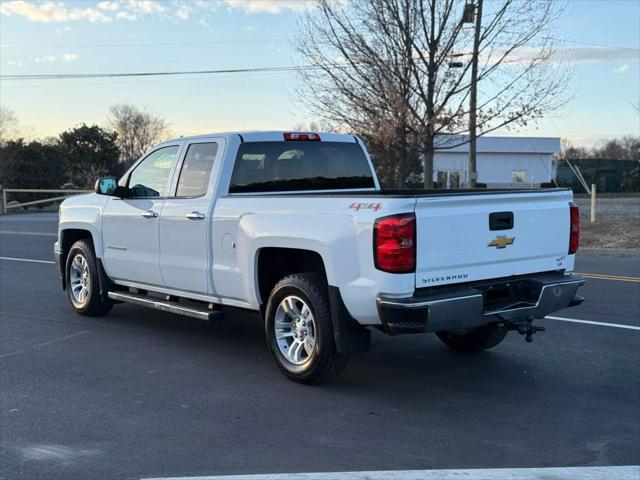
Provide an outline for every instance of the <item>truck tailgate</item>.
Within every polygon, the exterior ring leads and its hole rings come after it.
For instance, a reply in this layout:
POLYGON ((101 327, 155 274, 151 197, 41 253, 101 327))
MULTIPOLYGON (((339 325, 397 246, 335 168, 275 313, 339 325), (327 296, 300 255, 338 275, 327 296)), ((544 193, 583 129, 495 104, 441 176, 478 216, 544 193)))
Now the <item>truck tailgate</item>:
POLYGON ((473 281, 563 269, 572 270, 574 255, 568 255, 570 223, 570 204, 573 193, 569 190, 551 190, 536 192, 476 193, 437 197, 418 198, 415 206, 417 251, 416 266, 416 288, 473 281))

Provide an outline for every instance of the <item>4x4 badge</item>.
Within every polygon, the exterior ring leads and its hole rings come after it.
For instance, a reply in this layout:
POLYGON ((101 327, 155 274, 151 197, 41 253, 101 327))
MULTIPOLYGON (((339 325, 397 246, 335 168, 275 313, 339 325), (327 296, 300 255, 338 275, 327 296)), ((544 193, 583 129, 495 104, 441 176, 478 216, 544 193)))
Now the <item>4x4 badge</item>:
POLYGON ((508 237, 504 235, 499 235, 494 239, 489 242, 488 247, 495 247, 498 249, 502 249, 507 248, 505 247, 514 243, 515 237, 508 237))
POLYGON ((352 209, 356 211, 363 210, 370 210, 377 211, 381 209, 382 207, 380 203, 352 203, 348 208, 352 209))

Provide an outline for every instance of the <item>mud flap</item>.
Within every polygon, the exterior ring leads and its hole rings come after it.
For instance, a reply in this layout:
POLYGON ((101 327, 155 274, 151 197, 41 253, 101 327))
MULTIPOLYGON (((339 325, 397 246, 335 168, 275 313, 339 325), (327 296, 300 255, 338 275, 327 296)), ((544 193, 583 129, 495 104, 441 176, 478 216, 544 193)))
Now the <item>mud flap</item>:
POLYGON ((344 304, 338 287, 332 286, 328 286, 331 315, 335 343, 337 351, 340 355, 349 356, 355 354, 359 354, 368 352, 370 348, 370 331, 358 324, 356 320, 351 317, 344 304))
POLYGON ((98 271, 98 277, 99 285, 101 300, 104 302, 111 302, 108 296, 108 293, 111 287, 112 289, 112 284, 111 280, 107 276, 102 263, 101 258, 96 257, 96 263, 98 271))

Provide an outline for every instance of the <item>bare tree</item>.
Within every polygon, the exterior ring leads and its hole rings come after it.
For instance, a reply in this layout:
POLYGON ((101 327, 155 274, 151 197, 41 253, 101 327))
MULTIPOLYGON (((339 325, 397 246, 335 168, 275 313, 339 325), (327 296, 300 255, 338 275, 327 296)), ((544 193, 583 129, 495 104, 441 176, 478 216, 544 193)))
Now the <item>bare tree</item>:
POLYGON ((583 159, 591 157, 591 153, 586 147, 573 145, 571 141, 567 139, 562 139, 561 144, 561 150, 559 154, 559 159, 562 160, 567 159, 571 160, 576 159, 583 159))
POLYGON ((624 160, 633 160, 640 161, 640 136, 627 135, 620 138, 615 138, 600 142, 591 148, 591 156, 594 158, 624 160))
MULTIPOLYGON (((458 0, 318 0, 317 7, 303 18, 296 40, 297 48, 309 66, 302 70, 301 97, 317 115, 354 131, 375 133, 374 125, 384 124, 394 132, 393 139, 399 146, 416 141, 423 159, 424 187, 432 187, 434 149, 456 146, 467 141, 472 43, 474 30, 463 22, 465 3, 458 0)), ((564 104, 569 71, 558 59, 556 49, 558 42, 549 33, 559 13, 559 3, 554 0, 485 0, 483 19, 478 41, 477 102, 477 130, 480 135, 502 128, 517 128, 552 112, 564 104)))
POLYGON ((123 103, 112 106, 110 110, 109 125, 117 134, 117 143, 120 150, 121 161, 126 169, 147 150, 160 141, 168 134, 168 126, 164 118, 149 111, 130 104, 123 103))
POLYGON ((15 133, 18 125, 18 121, 15 115, 12 110, 4 106, 0 106, 0 145, 4 145, 9 138, 15 133))

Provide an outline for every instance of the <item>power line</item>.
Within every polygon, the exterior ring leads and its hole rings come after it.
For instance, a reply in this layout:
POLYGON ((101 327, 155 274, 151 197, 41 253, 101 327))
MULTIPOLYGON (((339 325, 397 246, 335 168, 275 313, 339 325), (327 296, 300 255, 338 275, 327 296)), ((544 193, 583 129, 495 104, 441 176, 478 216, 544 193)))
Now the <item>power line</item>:
MULTIPOLYGON (((229 74, 285 72, 312 70, 320 67, 306 64, 302 66, 262 67, 227 69, 160 72, 135 72, 127 73, 123 72, 90 74, 86 73, 66 74, 33 74, 11 75, 0 75, 0 80, 42 80, 47 79, 51 80, 72 79, 110 78, 133 77, 179 76, 190 75, 206 75, 229 74)), ((286 39, 273 39, 271 40, 245 40, 200 42, 164 43, 115 44, 103 44, 83 45, 88 47, 109 46, 151 46, 174 45, 192 45, 245 43, 286 41, 286 39)), ((601 44, 549 37, 545 38, 571 43, 587 45, 596 47, 634 51, 639 51, 637 48, 601 44)), ((0 46, 4 48, 30 48, 26 46, 0 46)))
POLYGON ((143 77, 165 76, 200 75, 252 73, 262 73, 279 72, 302 71, 320 68, 312 65, 303 65, 301 66, 259 67, 255 68, 245 68, 206 70, 151 72, 111 73, 102 73, 88 74, 84 73, 72 74, 35 74, 13 75, 0 75, 0 80, 32 80, 55 79, 76 79, 99 78, 143 77))
POLYGON ((544 37, 546 38, 563 42, 563 41, 568 43, 585 45, 590 46, 602 48, 615 49, 624 50, 637 51, 636 52, 640 50, 639 48, 611 45, 594 43, 581 41, 551 37, 544 37))
MULTIPOLYGON (((192 81, 220 79, 225 78, 223 75, 210 77, 200 76, 187 76, 177 77, 165 76, 165 77, 122 79, 104 80, 86 80, 72 81, 72 83, 68 83, 64 81, 56 81, 56 83, 30 83, 27 81, 14 84, 0 83, 3 90, 16 89, 40 89, 48 87, 60 87, 65 88, 72 87, 103 86, 118 87, 124 85, 152 85, 176 82, 192 81)), ((289 73, 285 71, 278 71, 274 72, 262 72, 256 75, 267 76, 279 75, 289 73)), ((247 75, 253 75, 251 72, 247 75)))

